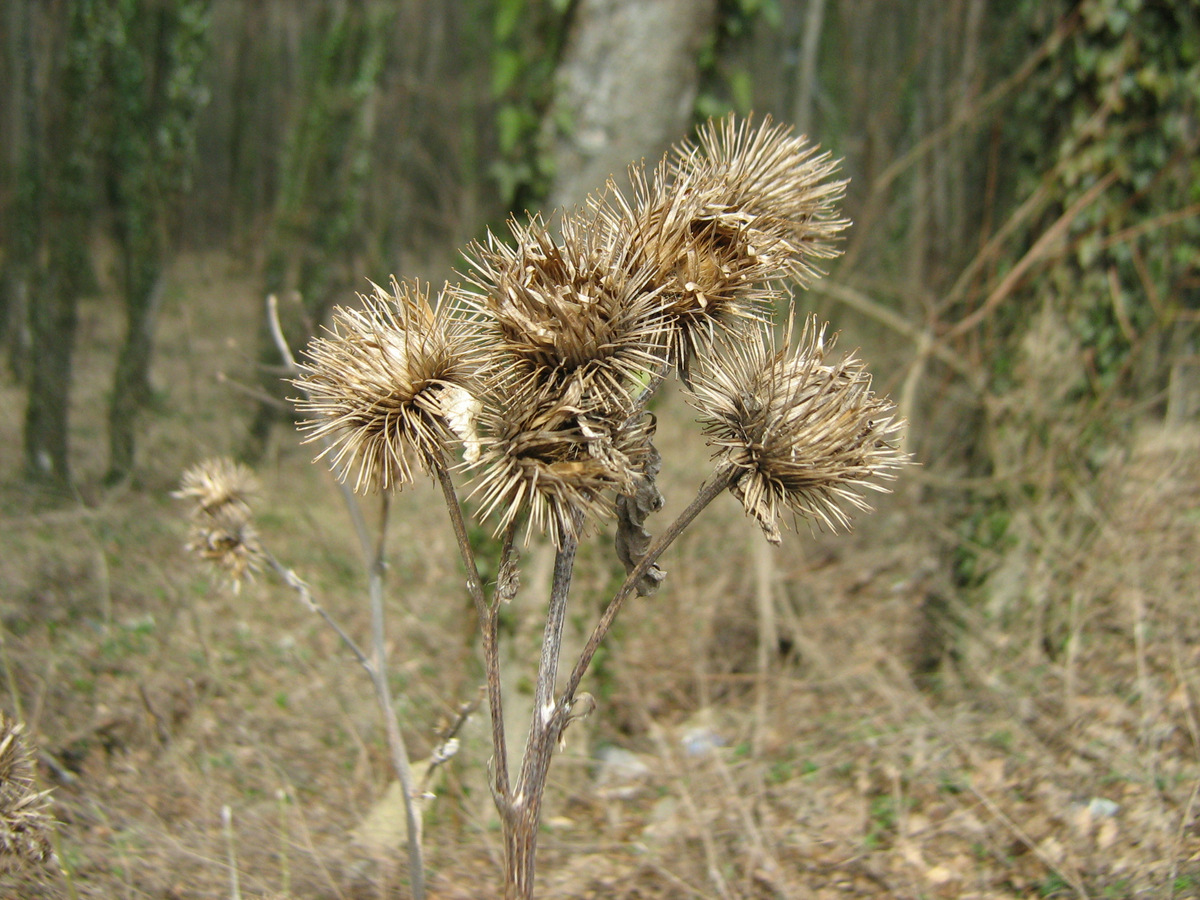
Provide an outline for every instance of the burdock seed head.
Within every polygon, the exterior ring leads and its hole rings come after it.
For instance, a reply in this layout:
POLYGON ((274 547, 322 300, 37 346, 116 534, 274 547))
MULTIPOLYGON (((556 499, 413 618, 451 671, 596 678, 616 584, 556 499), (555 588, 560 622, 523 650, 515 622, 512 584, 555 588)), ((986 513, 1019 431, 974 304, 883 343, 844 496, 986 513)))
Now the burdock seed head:
POLYGON ((53 823, 49 810, 48 792, 37 791, 31 752, 26 743, 22 725, 0 712, 0 874, 30 866, 44 866, 53 858, 50 834, 53 823))
POLYGON ((615 493, 630 492, 639 473, 642 458, 649 448, 650 429, 646 418, 592 404, 577 389, 540 396, 489 394, 481 419, 483 451, 476 467, 477 473, 472 496, 478 498, 480 518, 498 517, 497 533, 523 513, 528 513, 528 531, 548 531, 558 547, 568 537, 578 537, 588 524, 613 514, 615 493))
POLYGON ((631 170, 635 198, 630 204, 610 181, 606 195, 591 201, 612 241, 635 247, 636 267, 649 273, 649 282, 656 295, 656 309, 666 337, 667 358, 685 374, 693 357, 710 346, 715 337, 768 318, 776 292, 769 280, 779 276, 777 266, 765 262, 747 240, 741 223, 728 217, 718 221, 688 179, 670 180, 665 161, 652 174, 637 166, 631 170))
POLYGON ((663 324, 648 269, 636 267, 634 252, 627 241, 611 239, 593 218, 562 217, 557 237, 539 216, 526 224, 510 221, 512 246, 489 234, 485 244, 475 243, 466 250, 468 285, 459 293, 478 321, 487 349, 486 379, 494 386, 504 381, 503 392, 543 396, 575 391, 606 407, 627 407, 632 393, 644 377, 660 368, 665 352, 663 324))
POLYGON ((894 407, 888 398, 875 395, 863 363, 851 354, 834 365, 826 364, 825 330, 809 319, 794 353, 787 339, 778 351, 768 335, 727 346, 710 358, 694 385, 692 401, 719 456, 739 471, 731 489, 773 544, 780 542, 779 517, 785 509, 833 530, 850 527, 850 510, 869 510, 863 490, 887 491, 879 482, 890 479, 909 458, 897 448, 904 422, 894 418, 894 407))
POLYGON ((258 491, 257 480, 248 468, 227 458, 204 460, 186 471, 182 477, 180 487, 172 496, 192 501, 193 505, 189 513, 191 524, 186 550, 213 567, 237 589, 244 580, 258 570, 263 559, 263 551, 251 520, 251 501, 258 491))
POLYGON ((235 508, 249 514, 250 504, 259 491, 257 479, 249 468, 228 458, 215 458, 200 462, 183 474, 179 489, 171 496, 191 500, 194 505, 190 513, 194 517, 206 514, 213 514, 225 507, 235 508))
POLYGON ((247 513, 230 506, 224 506, 212 513, 194 517, 185 549, 209 565, 237 591, 242 583, 260 569, 264 556, 257 532, 247 513))
POLYGON ((612 514, 614 492, 629 491, 648 440, 638 409, 639 393, 666 362, 665 326, 650 269, 640 264, 639 248, 604 228, 591 211, 562 218, 556 237, 540 217, 525 224, 510 222, 513 246, 491 237, 467 250, 468 286, 460 293, 478 327, 485 353, 482 379, 485 383, 479 430, 482 452, 475 467, 474 497, 478 498, 481 519, 495 515, 501 530, 519 516, 527 513, 529 530, 548 530, 556 544, 576 535, 589 521, 612 514))
POLYGON ((672 180, 691 184, 713 220, 727 229, 738 225, 756 255, 803 285, 821 273, 813 261, 835 257, 839 252, 831 242, 850 222, 838 215, 836 205, 845 194, 846 180, 830 180, 839 163, 800 136, 793 135, 791 127, 774 124, 768 116, 756 127, 751 120, 730 117, 701 126, 696 143, 686 142, 675 149, 670 168, 672 180))
POLYGON ((428 287, 417 282, 398 283, 393 277, 390 292, 376 285, 373 294, 361 297, 362 309, 338 307, 326 336, 313 338, 308 345, 308 361, 295 383, 307 395, 296 404, 311 417, 299 426, 307 433, 306 442, 327 441, 318 458, 327 457, 341 479, 353 478, 354 489, 399 489, 414 480, 414 467, 431 474, 445 464, 450 447, 469 434, 476 364, 465 323, 452 315, 448 302, 430 303, 428 287))
POLYGON ((635 191, 629 202, 610 180, 606 193, 588 202, 614 239, 636 246, 638 263, 652 269, 651 282, 660 294, 659 309, 668 328, 671 359, 685 376, 693 357, 707 350, 715 339, 768 320, 779 294, 778 283, 789 278, 805 283, 818 273, 812 261, 837 255, 830 242, 848 223, 836 217, 835 205, 844 192, 845 182, 829 181, 837 164, 788 130, 765 120, 758 128, 732 118, 701 128, 697 144, 686 143, 676 148, 652 173, 641 166, 630 168, 635 191))

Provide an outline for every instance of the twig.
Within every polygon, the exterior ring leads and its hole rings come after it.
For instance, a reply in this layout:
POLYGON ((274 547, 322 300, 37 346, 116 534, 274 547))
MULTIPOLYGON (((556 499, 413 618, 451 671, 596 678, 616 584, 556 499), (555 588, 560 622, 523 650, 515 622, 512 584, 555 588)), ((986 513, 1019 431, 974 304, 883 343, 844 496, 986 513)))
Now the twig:
MULTIPOLYGON (((387 494, 383 496, 377 542, 373 542, 360 505, 351 488, 342 479, 336 479, 356 534, 368 575, 368 588, 372 622, 372 660, 368 658, 319 607, 313 606, 351 648, 370 675, 383 719, 393 768, 401 786, 405 810, 411 889, 414 900, 424 900, 425 892, 422 839, 422 821, 417 808, 417 797, 410 759, 392 700, 386 674, 383 581, 386 565, 385 559, 386 527, 389 508, 387 494)), ((267 317, 273 340, 289 372, 297 375, 300 370, 288 345, 279 319, 277 298, 272 294, 267 297, 267 317)))
POLYGON ((374 675, 372 662, 357 644, 313 597, 307 584, 296 575, 294 571, 286 567, 272 554, 264 548, 262 552, 267 563, 282 580, 297 593, 299 600, 306 609, 319 615, 335 632, 365 670, 373 679, 374 675))
POLYGON ((531 897, 537 835, 547 776, 554 750, 569 718, 570 709, 555 704, 555 686, 568 600, 578 544, 577 535, 582 523, 582 514, 576 510, 572 529, 561 537, 555 560, 552 585, 534 694, 533 712, 516 784, 511 796, 501 796, 500 810, 503 817, 506 847, 506 897, 515 889, 518 897, 531 897))
POLYGON ((228 387, 245 396, 278 410, 291 409, 291 404, 286 400, 270 395, 264 390, 246 385, 230 377, 223 372, 218 372, 216 376, 217 382, 222 385, 228 387))
POLYGON ((812 285, 812 291, 826 295, 853 309, 870 317, 916 344, 919 350, 934 356, 965 378, 972 387, 979 388, 980 377, 971 364, 949 348, 930 340, 927 330, 916 326, 900 315, 861 291, 844 284, 827 280, 821 280, 812 285))
POLYGON ((1112 171, 1093 185, 1072 203, 1053 224, 1045 230, 1030 248, 1006 274, 981 305, 954 325, 942 339, 947 340, 968 332, 986 319, 997 306, 1010 295, 1012 291, 1033 265, 1047 254, 1050 246, 1066 234, 1069 227, 1081 213, 1118 179, 1120 173, 1112 171))
POLYGON ((384 551, 388 505, 388 495, 384 493, 381 508, 381 521, 375 555, 369 566, 369 595, 371 612, 374 673, 373 677, 378 701, 382 711, 393 765, 403 792, 408 842, 411 888, 414 900, 424 900, 424 879, 422 849, 422 821, 416 805, 417 794, 409 757, 390 694, 386 671, 384 605, 383 601, 384 551))
POLYGON ((661 555, 712 501, 734 483, 738 473, 732 465, 724 463, 716 470, 691 503, 661 535, 652 542, 645 555, 628 574, 626 580, 607 606, 590 635, 567 681, 558 706, 559 712, 569 710, 582 679, 600 644, 610 629, 625 600, 632 594, 640 580, 661 555))
POLYGON ((275 294, 271 294, 266 298, 268 323, 273 340, 289 372, 299 372, 298 367, 283 332, 278 309, 278 301, 275 294))
POLYGON ((1188 824, 1191 819, 1194 806, 1200 787, 1200 779, 1193 784, 1188 801, 1182 814, 1175 838, 1171 867, 1167 881, 1169 887, 1168 900, 1173 900, 1175 893, 1181 848, 1188 824))
POLYGON ((276 793, 279 815, 280 861, 281 895, 285 897, 290 896, 290 865, 288 816, 287 812, 288 802, 288 793, 282 788, 277 788, 276 793))
MULTIPOLYGON (((476 608, 480 626, 494 755, 494 772, 490 780, 493 792, 507 798, 509 790, 509 779, 498 644, 498 629, 499 607, 512 576, 499 578, 491 605, 485 598, 474 552, 471 546, 462 510, 453 481, 446 467, 439 467, 437 474, 460 553, 467 575, 466 587, 476 608)), ((501 575, 505 575, 506 561, 511 565, 515 535, 515 522, 510 524, 506 532, 502 554, 501 575)))
POLYGON ((222 831, 226 846, 227 865, 229 870, 231 891, 230 900, 241 900, 238 866, 236 852, 234 834, 232 826, 232 814, 230 806, 226 804, 221 809, 222 831))
POLYGON ((713 839, 712 832, 705 824, 682 767, 659 725, 652 720, 643 707, 638 705, 637 709, 658 749, 660 758, 671 765, 675 775, 674 780, 689 818, 694 823, 704 851, 707 873, 710 882, 722 900, 731 900, 732 896, 729 886, 723 875, 716 843, 713 839))
POLYGON ((758 631, 756 666, 757 670, 755 716, 753 739, 753 749, 756 757, 762 753, 767 727, 770 698, 771 669, 770 660, 779 647, 773 592, 775 569, 770 546, 756 533, 749 531, 749 537, 753 544, 751 550, 755 559, 755 591, 758 631))

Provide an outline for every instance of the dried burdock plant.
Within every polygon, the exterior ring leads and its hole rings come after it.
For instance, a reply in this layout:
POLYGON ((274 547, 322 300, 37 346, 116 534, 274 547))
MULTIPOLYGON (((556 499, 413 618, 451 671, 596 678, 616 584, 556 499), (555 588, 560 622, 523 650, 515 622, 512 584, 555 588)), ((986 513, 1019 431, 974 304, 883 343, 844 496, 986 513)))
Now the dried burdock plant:
POLYGON ((189 517, 191 524, 186 550, 207 563, 236 590, 262 566, 263 554, 251 517, 251 501, 259 492, 259 485, 252 472, 244 466, 226 458, 202 461, 186 471, 174 496, 192 502, 189 517))
MULTIPOLYGON (((415 897, 423 895, 417 799, 384 674, 382 579, 388 497, 424 472, 441 486, 479 622, 494 753, 487 769, 504 836, 504 897, 532 897, 535 853, 547 772, 566 729, 596 703, 579 689, 594 656, 628 598, 650 593, 664 580, 659 557, 713 500, 729 489, 773 543, 781 542, 780 519, 795 515, 836 531, 907 459, 898 449, 901 428, 887 399, 874 394, 863 364, 852 355, 832 362, 822 329, 810 320, 793 347, 790 324, 779 346, 769 335, 775 311, 790 301, 788 282, 804 286, 835 253, 833 242, 846 224, 835 211, 845 183, 832 179, 836 164, 784 127, 729 119, 709 125, 650 170, 633 168, 634 192, 627 198, 614 185, 550 227, 542 218, 510 223, 508 239, 491 235, 467 248, 463 284, 445 288, 436 302, 416 283, 376 289, 358 308, 337 310, 327 333, 313 339, 293 383, 302 390, 303 431, 341 478, 353 514, 351 488, 382 491, 379 540, 369 548, 373 652, 369 659, 327 615, 375 681, 397 772, 408 801, 410 882, 415 897), (510 770, 498 647, 500 610, 521 590, 516 542, 523 529, 526 542, 546 533, 556 552, 525 747, 518 766, 510 770), (663 505, 655 480, 660 463, 648 401, 672 370, 683 377, 714 453, 715 466, 685 510, 655 536, 647 520, 663 505), (561 686, 558 672, 576 552, 582 538, 609 518, 616 518, 616 552, 628 576, 609 600, 561 686), (457 481, 467 480, 474 515, 502 538, 494 586, 482 582, 457 481)), ((317 610, 303 582, 264 551, 265 560, 317 610)), ((201 503, 197 478, 180 492, 201 503)), ((367 529, 359 512, 354 525, 366 547, 367 529)), ((285 362, 293 358, 275 328, 285 362)))
MULTIPOLYGON (((672 181, 689 186, 716 228, 715 235, 741 235, 743 251, 764 266, 773 266, 802 286, 821 273, 816 260, 831 259, 839 254, 832 240, 850 224, 836 212, 836 204, 843 196, 847 182, 830 180, 838 164, 801 136, 793 135, 790 127, 771 123, 769 118, 757 127, 731 116, 719 122, 710 122, 700 129, 696 143, 686 143, 677 149, 669 166, 672 181)), ((719 260, 719 239, 712 255, 719 260)))
POLYGON ((34 766, 22 725, 0 711, 0 873, 48 866, 53 858, 51 834, 54 824, 49 810, 48 791, 37 790, 34 766))
MULTIPOLYGON (((202 461, 185 472, 174 497, 191 501, 188 551, 229 579, 236 592, 245 576, 263 567, 270 569, 292 590, 307 609, 318 614, 334 630, 371 679, 386 729, 393 768, 404 790, 413 891, 415 898, 423 898, 423 866, 420 835, 421 830, 414 776, 389 689, 384 657, 383 580, 383 528, 378 543, 372 546, 363 514, 350 489, 340 482, 366 562, 372 618, 372 651, 370 655, 317 603, 307 583, 263 546, 253 526, 251 500, 258 492, 257 481, 249 469, 226 458, 202 461)), ((385 522, 388 506, 385 499, 382 512, 385 522)), ((283 334, 274 318, 275 334, 283 334)))
POLYGON ((191 515, 212 514, 222 510, 234 511, 249 517, 251 501, 262 491, 257 479, 249 468, 225 457, 200 462, 184 473, 179 488, 174 494, 176 498, 191 500, 194 505, 191 515))
POLYGON ((647 419, 632 416, 620 406, 615 412, 596 405, 588 405, 584 396, 573 404, 577 390, 563 396, 545 393, 537 397, 508 398, 492 395, 484 406, 480 427, 485 449, 476 465, 479 475, 473 492, 479 499, 481 517, 498 515, 498 534, 520 517, 527 517, 529 531, 548 531, 558 547, 567 538, 578 538, 586 525, 612 516, 616 496, 630 492, 639 474, 641 458, 649 452, 647 419))
POLYGON ((416 282, 400 284, 393 278, 390 292, 376 285, 373 294, 360 296, 362 308, 338 307, 327 336, 314 339, 309 346, 309 362, 300 366, 302 376, 294 382, 305 394, 296 407, 312 416, 302 427, 308 434, 307 442, 329 440, 323 452, 342 479, 352 478, 355 490, 400 488, 414 480, 413 468, 429 473, 443 465, 450 444, 469 438, 474 400, 474 358, 465 320, 452 316, 448 302, 430 303, 428 288, 416 282))
POLYGON ((733 466, 737 474, 730 490, 740 499, 747 513, 757 520, 769 542, 780 544, 779 519, 786 510, 836 531, 849 526, 849 510, 869 510, 863 490, 885 491, 881 481, 890 480, 907 458, 897 449, 903 424, 895 418, 893 403, 871 391, 871 378, 861 361, 849 354, 833 365, 826 364, 825 329, 809 318, 795 351, 791 349, 790 327, 779 350, 765 331, 728 345, 708 358, 694 385, 690 401, 700 413, 705 432, 719 449, 717 457, 733 466))

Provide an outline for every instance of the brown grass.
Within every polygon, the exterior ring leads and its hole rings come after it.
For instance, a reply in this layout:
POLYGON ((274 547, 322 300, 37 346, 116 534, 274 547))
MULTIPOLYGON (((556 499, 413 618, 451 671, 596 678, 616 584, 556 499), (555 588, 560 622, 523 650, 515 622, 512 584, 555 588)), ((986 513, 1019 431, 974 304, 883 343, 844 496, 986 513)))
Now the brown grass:
MULTIPOLYGON (((1111 460, 1089 495, 1096 535, 1059 555, 1067 571, 1024 572, 1027 589, 999 615, 960 599, 947 579, 945 512, 903 488, 847 538, 786 533, 782 549, 761 553, 757 528, 730 499, 719 501, 662 561, 669 576, 657 596, 629 604, 586 687, 601 703, 551 769, 539 868, 542 896, 572 898, 976 897, 1188 897, 1200 894, 1200 673, 1196 559, 1200 524, 1200 440, 1194 434, 1148 432, 1127 457, 1111 460)), ((234 596, 216 589, 182 554, 187 525, 170 493, 186 465, 235 449, 249 401, 215 377, 219 371, 247 385, 260 297, 224 256, 189 257, 174 271, 153 378, 162 396, 145 423, 137 484, 102 493, 104 398, 120 324, 112 298, 89 300, 83 309, 75 397, 75 469, 83 486, 75 503, 43 498, 18 484, 22 395, 9 380, 0 386, 0 586, 6 654, 13 676, 0 701, 11 713, 16 689, 54 794, 63 854, 81 898, 206 898, 231 896, 220 809, 230 806, 243 897, 340 898, 404 897, 403 848, 381 855, 370 838, 389 817, 367 816, 388 785, 386 750, 368 680, 329 630, 265 575, 234 596)), ((439 722, 476 694, 480 673, 451 537, 434 490, 422 484, 396 500, 389 577, 392 681, 414 757, 429 754, 439 722)), ((324 605, 356 636, 369 629, 360 562, 335 488, 293 434, 281 433, 266 466, 257 523, 264 542, 312 583, 324 605)), ((466 726, 462 751, 444 770, 427 829, 431 897, 486 897, 498 880, 499 831, 486 786, 487 727, 481 712, 466 726)), ((706 472, 707 453, 681 397, 666 396, 658 408, 668 522, 706 472)), ((621 574, 608 547, 589 542, 580 555, 571 642, 621 574)), ((536 616, 512 611, 513 673, 537 643, 536 616)), ((41 888, 5 875, 0 897, 67 895, 63 877, 41 888)), ((552 554, 537 546, 525 552, 524 582, 547 579, 552 554)))

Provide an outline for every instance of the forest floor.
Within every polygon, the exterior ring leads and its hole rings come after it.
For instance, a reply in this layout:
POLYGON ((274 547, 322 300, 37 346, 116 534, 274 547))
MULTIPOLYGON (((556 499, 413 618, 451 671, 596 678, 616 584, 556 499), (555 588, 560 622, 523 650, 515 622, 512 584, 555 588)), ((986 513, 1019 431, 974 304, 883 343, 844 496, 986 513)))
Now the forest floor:
MULTIPOLYGON (((781 549, 769 549, 732 499, 720 500, 664 559, 668 577, 658 595, 630 605, 584 686, 600 703, 553 761, 538 852, 539 895, 558 898, 1200 898, 1200 436, 1147 426, 1130 451, 1112 457, 1089 493, 1095 524, 1053 571, 1020 574, 1034 587, 1004 601, 961 597, 950 579, 951 515, 920 490, 930 473, 917 468, 848 536, 788 534, 781 549)), ((266 573, 233 593, 217 585, 182 552, 187 526, 171 493, 188 465, 236 450, 253 402, 235 386, 253 384, 254 337, 261 306, 252 278, 222 255, 191 255, 172 272, 154 369, 156 407, 144 418, 136 482, 103 490, 105 400, 122 321, 111 300, 89 299, 83 306, 72 409, 79 496, 64 502, 19 483, 23 394, 9 378, 0 383, 0 591, 4 668, 0 708, 24 716, 53 796, 66 875, 0 874, 0 897, 373 899, 409 896, 383 737, 367 678, 327 627, 266 573)), ((440 726, 477 693, 481 675, 472 619, 438 493, 421 485, 395 499, 389 530, 389 646, 392 685, 414 759, 429 755, 440 726)), ((257 473, 264 486, 255 517, 265 545, 311 584, 317 597, 350 633, 365 641, 369 626, 362 567, 338 490, 294 434, 281 427, 257 473)), ((430 897, 448 900, 497 896, 500 833, 486 785, 489 728, 483 711, 466 722, 458 755, 441 769, 426 819, 430 897)), ((525 551, 522 593, 505 625, 512 703, 528 704, 551 553, 536 545, 525 551)), ((708 452, 680 397, 672 394, 658 408, 668 508, 654 520, 664 523, 689 500, 707 471, 708 452)), ((621 571, 603 536, 586 544, 579 559, 568 641, 576 647, 621 571)))

